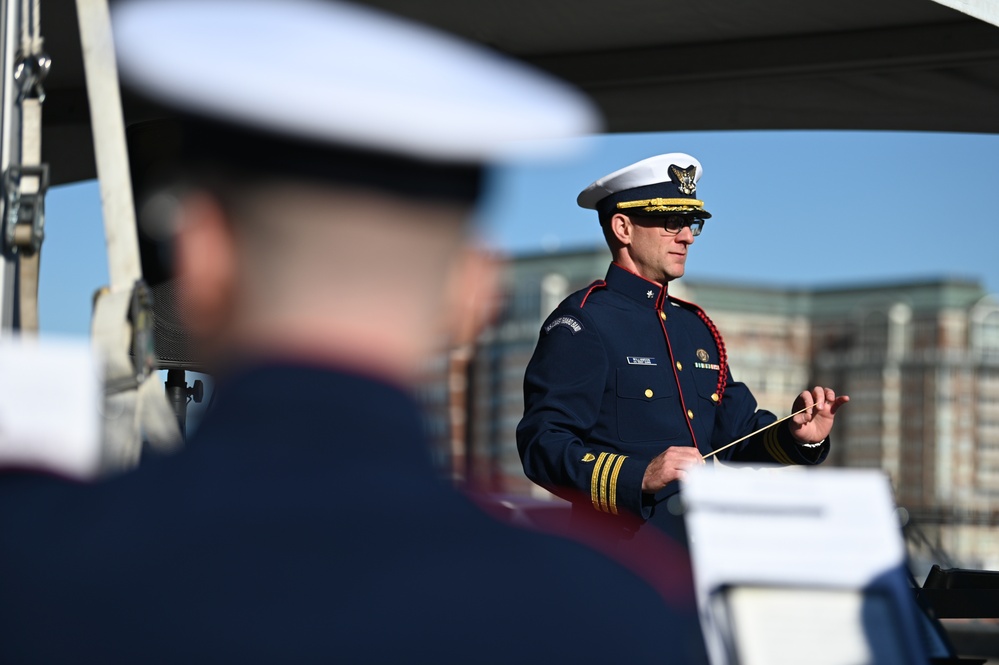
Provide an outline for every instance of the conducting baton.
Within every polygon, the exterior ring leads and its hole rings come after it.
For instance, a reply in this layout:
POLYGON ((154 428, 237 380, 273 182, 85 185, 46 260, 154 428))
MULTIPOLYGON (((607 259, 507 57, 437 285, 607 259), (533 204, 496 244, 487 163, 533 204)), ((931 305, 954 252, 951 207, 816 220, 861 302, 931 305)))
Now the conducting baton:
POLYGON ((807 410, 816 406, 814 403, 813 405, 804 407, 761 428, 711 452, 706 454, 702 458, 703 461, 710 457, 765 430, 807 410))

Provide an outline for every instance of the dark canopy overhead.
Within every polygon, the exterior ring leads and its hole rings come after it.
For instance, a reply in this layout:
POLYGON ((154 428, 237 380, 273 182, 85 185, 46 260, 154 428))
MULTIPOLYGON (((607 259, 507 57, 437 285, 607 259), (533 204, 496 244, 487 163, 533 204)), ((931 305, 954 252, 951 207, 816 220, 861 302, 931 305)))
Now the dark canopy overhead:
MULTIPOLYGON (((471 38, 524 59, 575 83, 593 96, 605 112, 609 131, 764 129, 853 129, 999 132, 999 28, 928 0, 841 0, 821 2, 794 0, 715 0, 708 2, 665 0, 510 0, 472 3, 467 0, 370 0, 366 2, 471 38)), ((44 158, 51 163, 55 182, 67 182, 95 176, 74 0, 42 0, 42 31, 53 62, 44 110, 44 158)), ((130 120, 142 111, 129 109, 130 120)))

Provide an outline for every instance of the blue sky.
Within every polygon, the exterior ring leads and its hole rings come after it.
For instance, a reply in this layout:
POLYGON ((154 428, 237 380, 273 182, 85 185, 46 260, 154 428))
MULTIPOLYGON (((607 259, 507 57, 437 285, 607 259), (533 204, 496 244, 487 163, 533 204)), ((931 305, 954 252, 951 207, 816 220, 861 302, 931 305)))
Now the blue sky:
POLYGON ((498 245, 512 251, 537 251, 546 246, 577 247, 602 243, 594 212, 576 207, 577 192, 597 178, 640 159, 664 152, 689 152, 705 166, 697 193, 712 214, 687 261, 687 276, 787 285, 810 285, 933 276, 957 276, 981 279, 992 292, 999 292, 999 135, 864 132, 726 132, 617 135, 588 140, 587 149, 567 160, 544 165, 503 169, 498 172, 496 194, 486 208, 487 228, 498 245))
MULTIPOLYGON (((688 277, 787 286, 852 284, 947 276, 980 280, 991 293, 999 293, 999 135, 868 132, 781 132, 618 134, 579 140, 569 156, 540 163, 511 163, 494 171, 490 191, 480 214, 484 231, 492 245, 510 254, 596 246, 603 241, 593 212, 575 206, 577 192, 595 179, 635 161, 663 152, 689 152, 705 166, 697 193, 713 216, 692 248, 687 264, 688 277)), ((92 292, 107 281, 99 194, 95 182, 56 187, 47 196, 46 239, 42 255, 40 318, 44 332, 87 335, 92 292)))

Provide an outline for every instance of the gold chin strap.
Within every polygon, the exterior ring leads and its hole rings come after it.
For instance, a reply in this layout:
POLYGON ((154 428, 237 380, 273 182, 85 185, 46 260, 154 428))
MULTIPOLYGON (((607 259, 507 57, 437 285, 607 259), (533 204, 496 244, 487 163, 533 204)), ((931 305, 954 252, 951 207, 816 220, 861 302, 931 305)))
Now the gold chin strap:
POLYGON ((643 212, 702 212, 704 203, 700 200, 685 198, 656 198, 652 199, 622 202, 617 203, 617 209, 643 208, 643 212))

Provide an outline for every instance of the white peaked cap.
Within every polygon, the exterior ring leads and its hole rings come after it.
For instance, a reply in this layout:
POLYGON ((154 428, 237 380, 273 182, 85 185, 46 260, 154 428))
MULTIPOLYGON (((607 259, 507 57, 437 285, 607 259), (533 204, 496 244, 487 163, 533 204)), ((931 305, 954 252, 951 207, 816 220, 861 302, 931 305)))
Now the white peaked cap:
POLYGON ((694 182, 698 182, 703 174, 703 168, 698 160, 686 153, 668 153, 645 159, 620 169, 593 182, 578 195, 577 202, 580 207, 594 210, 598 202, 610 195, 636 188, 671 182, 669 167, 674 165, 687 170, 691 165, 695 166, 694 182))
POLYGON ((147 97, 176 109, 212 119, 234 122, 297 138, 446 162, 479 162, 518 153, 516 142, 573 137, 599 130, 599 117, 592 103, 566 84, 486 49, 375 10, 328 0, 127 0, 113 6, 112 19, 118 63, 123 81, 147 97))

